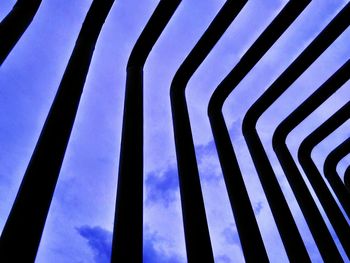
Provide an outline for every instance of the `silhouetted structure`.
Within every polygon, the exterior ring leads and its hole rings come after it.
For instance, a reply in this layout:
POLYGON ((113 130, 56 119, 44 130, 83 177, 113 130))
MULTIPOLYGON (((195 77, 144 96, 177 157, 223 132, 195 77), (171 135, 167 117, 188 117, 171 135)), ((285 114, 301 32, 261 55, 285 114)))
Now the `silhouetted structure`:
POLYGON ((324 174, 333 190, 342 206, 348 217, 350 218, 350 193, 342 181, 336 169, 338 164, 344 157, 350 153, 350 138, 349 138, 335 148, 327 157, 324 164, 323 170, 324 174))
POLYGON ((120 158, 116 206, 112 251, 112 262, 142 262, 142 251, 143 238, 142 234, 143 226, 143 67, 150 52, 182 0, 161 0, 144 29, 136 43, 129 58, 127 69, 127 78, 125 95, 124 112, 120 158))
POLYGON ((0 262, 21 262, 25 259, 29 262, 34 262, 53 194, 59 174, 64 156, 74 122, 79 103, 95 46, 100 32, 104 22, 113 4, 114 0, 105 0, 107 1, 94 0, 87 14, 61 82, 30 161, 26 171, 14 204, 8 218, 0 239, 0 262))
POLYGON ((344 181, 345 185, 349 192, 350 190, 350 165, 346 170, 344 176, 344 181))
POLYGON ((322 177, 318 169, 312 159, 311 154, 314 148, 323 140, 350 118, 350 101, 325 122, 303 140, 298 151, 298 159, 310 182, 334 229, 343 247, 349 258, 350 258, 350 227, 348 223, 329 190, 322 177))
MULTIPOLYGON (((228 191, 230 197, 231 205, 236 204, 233 209, 238 213, 245 209, 247 213, 251 213, 247 203, 246 191, 243 180, 224 119, 222 109, 225 101, 230 94, 234 89, 277 40, 290 25, 301 13, 310 1, 290 1, 244 55, 239 62, 215 90, 210 100, 208 108, 208 113, 225 180, 226 184, 230 188, 228 191)), ((296 259, 308 262, 309 260, 307 252, 284 197, 282 192, 275 177, 271 177, 265 176, 266 171, 262 170, 259 174, 261 182, 285 246, 290 260, 296 259)), ((243 221, 243 227, 247 229, 251 223, 243 217, 241 220, 237 220, 238 230, 243 221)))
MULTIPOLYGON (((243 0, 237 1, 232 0, 228 0, 216 16, 213 21, 177 71, 171 85, 170 93, 174 127, 174 131, 179 177, 179 181, 181 196, 187 253, 188 262, 192 263, 199 262, 214 262, 205 212, 195 152, 185 94, 187 83, 221 37, 247 1, 243 0)), ((267 257, 256 222, 251 225, 253 234, 256 241, 256 254, 263 259, 267 257)), ((248 250, 253 251, 252 242, 248 250)), ((244 243, 244 248, 248 248, 247 243, 244 243)), ((248 253, 253 257, 255 255, 248 253)))
MULTIPOLYGON (((348 4, 327 26, 315 39, 292 63, 273 83, 255 103, 251 107, 246 114, 243 121, 242 129, 255 165, 260 176, 261 181, 268 180, 266 183, 266 190, 276 194, 277 192, 269 187, 273 184, 279 187, 275 176, 272 168, 256 130, 256 126, 259 119, 263 114, 296 80, 335 40, 349 25, 349 21, 345 18, 350 14, 350 4, 348 4)), ((327 250, 322 250, 322 255, 325 261, 341 260, 340 254, 328 238, 328 245, 327 250)), ((287 176, 287 177, 301 208, 305 205, 303 198, 298 200, 299 188, 303 186, 301 179, 296 183, 287 176)), ((285 211, 276 214, 284 224, 284 214, 291 214, 284 201, 285 211)), ((273 202, 280 202, 284 199, 281 191, 279 190, 281 196, 274 198, 273 202)), ((286 235, 286 239, 293 247, 295 241, 286 235)), ((289 231, 287 225, 284 231, 289 231)), ((311 217, 308 222, 314 219, 311 217)), ((298 257, 298 254, 291 255, 298 257)), ((316 242, 318 240, 314 237, 316 242)), ((281 233, 281 227, 279 227, 281 233)))
MULTIPOLYGON (((72 54, 25 174, 12 209, 0 238, 0 262, 34 262, 48 212, 85 83, 95 46, 103 24, 115 0, 94 0, 85 19, 72 54)), ((322 257, 325 262, 345 262, 342 257, 305 180, 310 182, 347 256, 350 260, 350 226, 324 180, 328 181, 348 217, 350 213, 350 167, 345 171, 344 184, 336 170, 337 165, 350 151, 350 137, 336 147, 325 159, 323 177, 311 157, 312 150, 350 118, 350 101, 346 104, 308 136, 301 144, 298 153, 300 163, 306 174, 305 179, 289 151, 286 141, 289 134, 350 79, 350 59, 322 85, 279 124, 272 137, 273 147, 322 257)), ((147 23, 133 48, 126 68, 127 74, 114 228, 111 262, 142 263, 143 244, 143 69, 149 54, 180 4, 181 0, 161 0, 147 23)), ((178 169, 187 256, 188 263, 215 262, 208 227, 185 92, 189 81, 233 21, 246 5, 247 0, 227 0, 179 68, 171 82, 170 94, 178 169)), ((227 98, 307 7, 312 0, 290 0, 241 58, 231 71, 214 91, 208 105, 208 114, 231 206, 246 262, 269 262, 268 256, 225 121, 222 109, 227 98)), ((348 3, 322 31, 282 73, 251 107, 244 117, 242 130, 289 260, 293 262, 311 262, 310 257, 256 129, 258 120, 350 25, 350 3, 348 3)), ((0 66, 30 24, 40 5, 40 0, 18 0, 13 9, 0 24, 0 66)))
POLYGON ((32 21, 40 6, 42 0, 17 0, 13 8, 7 16, 1 21, 0 26, 0 67, 4 61, 13 48, 26 30, 32 21))
POLYGON ((310 228, 312 234, 320 251, 324 260, 330 261, 335 258, 336 255, 340 256, 335 244, 318 208, 295 162, 287 146, 286 141, 289 134, 314 111, 343 85, 349 79, 350 75, 349 69, 350 63, 348 61, 332 76, 295 110, 281 122, 275 131, 272 141, 274 149, 290 184, 294 192, 301 209, 310 228))

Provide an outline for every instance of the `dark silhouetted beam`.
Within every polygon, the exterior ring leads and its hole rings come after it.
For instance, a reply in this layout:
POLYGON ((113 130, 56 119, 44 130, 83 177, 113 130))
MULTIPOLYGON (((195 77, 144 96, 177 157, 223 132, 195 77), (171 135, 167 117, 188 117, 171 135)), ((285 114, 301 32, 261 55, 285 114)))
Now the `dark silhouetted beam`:
POLYGON ((13 8, 7 16, 1 21, 0 26, 0 67, 4 61, 13 48, 26 30, 32 21, 42 1, 40 0, 17 0, 17 1, 13 8))
MULTIPOLYGON (((342 34, 349 25, 350 21, 348 18, 350 14, 350 4, 347 4, 326 27, 312 42, 292 63, 274 82, 254 104, 250 108, 244 118, 242 127, 244 136, 247 142, 248 146, 262 183, 265 187, 267 192, 273 192, 266 195, 276 195, 276 197, 271 199, 272 204, 276 202, 277 207, 283 198, 284 207, 285 205, 285 200, 279 186, 273 170, 256 129, 257 122, 263 114, 304 72, 335 40, 338 36, 342 34), (276 185, 276 190, 272 189, 270 185, 276 185)), ((342 261, 340 255, 333 243, 329 242, 328 250, 320 252, 326 262, 342 261)), ((298 186, 295 180, 290 180, 291 176, 286 176, 299 203, 300 207, 304 206, 303 198, 297 197, 302 186, 302 184, 299 179, 298 186)), ((284 211, 279 213, 275 212, 283 224, 286 215, 291 216, 290 211, 286 206, 284 211)), ((278 226, 280 230, 290 231, 285 223, 283 226, 278 226)), ((286 241, 294 243, 295 241, 288 236, 285 236, 286 241)), ((310 227, 312 218, 309 218, 308 222, 310 227)), ((270 206, 273 210, 273 205, 270 206)))
MULTIPOLYGON (((226 98, 271 47, 277 40, 301 13, 309 3, 311 1, 297 1, 291 0, 288 3, 248 50, 230 73, 220 84, 214 92, 210 100, 208 108, 208 114, 224 177, 233 212, 235 217, 237 228, 241 241, 246 260, 250 260, 250 262, 262 262, 263 260, 258 254, 253 252, 256 240, 260 240, 260 235, 254 214, 237 160, 224 119, 222 111, 223 104, 226 98)), ((286 242, 290 248, 290 258, 303 258, 303 254, 295 252, 298 250, 298 238, 291 242, 286 242)), ((304 258, 309 259, 306 252, 299 235, 300 249, 304 254, 304 258)), ((283 237, 291 239, 290 233, 286 233, 283 237)), ((289 231, 294 232, 294 229, 288 227, 289 231)), ((298 235, 297 231, 291 235, 298 235)), ((263 245, 261 245, 261 250, 263 249, 263 245)), ((286 220, 285 218, 280 220, 286 220)))
POLYGON ((344 183, 347 189, 350 191, 350 165, 346 170, 344 176, 344 183))
POLYGON ((347 82, 350 77, 350 61, 348 61, 339 69, 322 85, 308 98, 288 116, 281 122, 275 131, 272 140, 274 151, 275 151, 298 202, 312 233, 324 261, 331 262, 335 259, 331 254, 337 251, 335 244, 318 208, 288 148, 286 141, 288 136, 292 131, 324 102, 347 82))
POLYGON ((161 0, 146 25, 134 46, 127 65, 127 73, 123 121, 121 147, 120 153, 118 182, 116 204, 115 218, 112 251, 112 262, 125 262, 142 263, 143 225, 143 68, 149 54, 182 0, 161 0))
POLYGON ((350 218, 350 193, 342 181, 336 169, 338 164, 344 157, 350 153, 350 138, 349 138, 335 148, 327 157, 324 164, 323 170, 324 174, 337 197, 348 217, 350 218))
MULTIPOLYGON (((205 262, 214 262, 211 245, 201 188, 195 150, 187 106, 185 92, 188 82, 200 65, 204 60, 246 3, 246 0, 228 0, 221 9, 208 28, 177 71, 171 85, 170 93, 174 128, 174 133, 178 167, 181 198, 188 263, 205 262)), ((266 260, 267 256, 260 238, 257 240, 256 253, 266 260)))
POLYGON ((34 151, 9 216, 6 223, 0 239, 0 262, 34 262, 47 215, 69 139, 91 60, 93 53, 100 31, 105 20, 114 1, 110 0, 101 1, 95 0, 89 9, 63 77, 34 151))
POLYGON ((344 216, 324 181, 321 175, 312 159, 311 154, 314 148, 322 141, 346 121, 350 118, 350 101, 325 122, 303 140, 298 151, 298 158, 301 165, 316 194, 334 229, 349 259, 350 259, 350 227, 344 216))

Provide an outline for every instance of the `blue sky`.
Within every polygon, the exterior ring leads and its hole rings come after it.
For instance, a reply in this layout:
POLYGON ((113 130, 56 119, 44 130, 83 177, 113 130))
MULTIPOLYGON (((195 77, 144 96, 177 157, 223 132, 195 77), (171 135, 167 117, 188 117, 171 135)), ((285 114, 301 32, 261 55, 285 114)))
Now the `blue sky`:
MULTIPOLYGON (((127 59, 138 36, 159 0, 116 0, 99 38, 62 168, 38 253, 37 262, 108 262, 110 251, 116 189, 127 59)), ((0 69, 0 201, 0 230, 2 229, 69 58, 85 15, 92 1, 88 0, 73 1, 51 0, 44 1, 31 25, 0 69)), ((154 48, 145 66, 144 129, 145 148, 144 229, 144 258, 146 263, 175 263, 186 262, 185 250, 169 95, 170 83, 177 69, 223 4, 225 0, 184 0, 154 48)), ((243 256, 223 180, 207 116, 207 105, 212 92, 287 1, 283 0, 253 0, 248 3, 189 83, 187 97, 208 220, 215 258, 218 263, 243 262, 243 256)), ((247 109, 309 43, 348 1, 314 0, 303 13, 230 96, 224 108, 225 117, 263 237, 272 263, 288 261, 241 132, 241 122, 247 109)), ((321 263, 320 256, 271 146, 271 135, 277 124, 350 58, 349 28, 291 87, 258 123, 258 130, 313 260, 321 263)), ((295 158, 299 143, 329 116, 350 99, 350 83, 348 82, 288 137, 288 145, 295 158)), ((327 154, 349 136, 349 120, 315 149, 312 156, 321 168, 327 154)), ((4 17, 14 4, 15 0, 1 0, 0 5, 0 20, 4 17)), ((342 175, 350 162, 349 155, 337 168, 342 175)))

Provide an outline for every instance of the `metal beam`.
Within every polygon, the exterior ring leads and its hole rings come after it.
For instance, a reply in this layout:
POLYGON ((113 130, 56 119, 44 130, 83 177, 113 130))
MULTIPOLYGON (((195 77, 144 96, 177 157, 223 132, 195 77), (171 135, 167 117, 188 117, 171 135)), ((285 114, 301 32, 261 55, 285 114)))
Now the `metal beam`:
POLYGON ((311 154, 314 148, 323 140, 333 132, 346 121, 350 118, 350 102, 348 102, 325 122, 303 140, 298 151, 298 159, 304 171, 329 219, 349 259, 350 259, 350 227, 348 223, 328 188, 316 166, 312 159, 311 154))
POLYGON ((309 97, 279 124, 274 133, 272 141, 274 150, 278 158, 295 195, 320 252, 324 260, 330 262, 335 258, 330 254, 335 253, 340 256, 332 237, 314 200, 287 146, 286 140, 288 136, 292 131, 324 102, 347 82, 350 77, 350 60, 349 60, 339 69, 323 84, 309 97))
POLYGON ((89 68, 95 46, 100 32, 106 18, 113 4, 114 0, 94 0, 88 12, 80 32, 71 56, 52 105, 24 176, 13 206, 2 233, 0 240, 0 262, 23 262, 23 258, 28 262, 34 262, 47 215, 59 174, 78 108, 85 81, 89 68))
POLYGON ((325 161, 323 169, 325 178, 327 179, 329 183, 337 197, 349 219, 350 217, 350 193, 342 181, 336 169, 338 164, 344 157, 350 153, 350 138, 348 138, 334 149, 327 157, 325 161))
MULTIPOLYGON (((292 63, 273 83, 264 93, 249 109, 244 118, 242 127, 244 136, 256 167, 267 196, 271 203, 271 208, 273 212, 279 220, 276 222, 280 231, 283 240, 293 247, 295 242, 288 234, 292 228, 285 223, 285 216, 292 217, 273 170, 256 129, 257 122, 266 110, 295 82, 308 68, 344 31, 349 26, 350 22, 348 18, 350 14, 350 3, 348 3, 326 27, 312 42, 292 63), (275 207, 281 206, 281 211, 274 211, 275 207), (269 196, 274 196, 274 198, 269 198, 269 196)), ((321 252, 323 257, 326 262, 332 262, 335 258, 341 262, 340 254, 332 243, 329 243, 328 250, 321 252)), ((301 208, 304 200, 297 197, 301 184, 297 186, 294 181, 287 177, 301 208)), ((296 235, 300 233, 296 229, 295 223, 290 219, 293 229, 293 234, 296 235)), ((290 256, 297 257, 299 253, 289 253, 290 256)), ((300 234, 297 239, 300 241, 300 234)), ((299 261, 295 258, 294 261, 299 261)))
POLYGON ((112 258, 111 262, 125 262, 142 263, 143 243, 143 135, 143 67, 150 52, 173 15, 182 0, 161 0, 146 25, 134 46, 128 62, 123 121, 121 147, 120 153, 118 181, 115 216, 112 249, 112 258))
POLYGON ((344 176, 344 183, 346 187, 348 190, 349 192, 350 190, 350 165, 346 170, 344 176))
POLYGON ((2 64, 21 37, 28 27, 32 21, 40 6, 42 0, 18 0, 14 6, 7 16, 1 21, 0 26, 0 67, 2 64))
MULTIPOLYGON (((226 124, 223 116, 222 109, 224 102, 228 96, 278 39, 304 10, 311 1, 292 1, 288 2, 282 10, 259 37, 243 56, 239 62, 216 89, 210 99, 208 110, 208 114, 224 177, 233 213, 235 217, 238 231, 241 241, 245 258, 251 262, 264 261, 258 253, 254 252, 257 240, 261 241, 260 233, 243 179, 226 124), (253 244, 252 240, 256 241, 253 244)), ((302 253, 295 253, 295 250, 291 248, 290 257, 294 256, 302 257, 302 253)), ((306 251, 301 245, 305 258, 308 258, 306 251)), ((262 252, 264 248, 258 241, 259 249, 262 252)), ((296 245, 289 243, 291 247, 296 247, 296 245)), ((293 241, 298 244, 298 238, 293 241)), ((291 227, 289 231, 294 232, 291 227)), ((285 237, 290 237, 289 233, 285 237)))
MULTIPOLYGON (((173 119, 175 143, 177 158, 181 199, 188 261, 189 263, 204 262, 214 262, 202 193, 201 189, 198 169, 195 152, 185 94, 186 87, 190 79, 232 22, 247 2, 246 0, 242 0, 236 1, 232 0, 228 0, 221 9, 195 46, 191 51, 176 73, 171 85, 170 93, 173 119)), ((261 246, 258 242, 259 252, 261 251, 261 246)))

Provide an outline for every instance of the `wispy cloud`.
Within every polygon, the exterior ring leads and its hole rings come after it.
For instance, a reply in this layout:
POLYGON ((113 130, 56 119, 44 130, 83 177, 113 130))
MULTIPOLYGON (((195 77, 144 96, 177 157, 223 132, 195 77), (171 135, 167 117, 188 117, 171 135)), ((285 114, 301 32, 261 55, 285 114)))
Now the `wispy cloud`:
MULTIPOLYGON (((92 227, 87 225, 83 225, 85 226, 76 227, 78 234, 85 239, 94 256, 94 262, 99 263, 105 263, 110 262, 112 241, 112 232, 97 226, 92 227)), ((144 236, 143 259, 143 263, 178 263, 183 262, 181 258, 175 255, 172 255, 163 250, 158 244, 162 242, 162 237, 153 232, 151 233, 147 227, 144 236)))
POLYGON ((221 255, 215 258, 216 262, 221 263, 230 263, 232 262, 230 258, 228 256, 224 255, 221 255))
POLYGON ((238 235, 237 230, 234 224, 231 224, 230 227, 226 227, 222 233, 225 238, 226 242, 230 244, 236 244, 236 245, 240 243, 238 235))
POLYGON ((111 251, 112 237, 112 233, 98 226, 92 227, 85 225, 84 226, 78 227, 76 229, 80 235, 88 241, 88 244, 92 251, 94 256, 94 262, 99 263, 110 262, 111 251))
POLYGON ((175 166, 171 165, 163 171, 154 171, 149 173, 146 177, 145 183, 146 193, 147 191, 146 198, 146 203, 155 202, 162 202, 166 206, 167 206, 176 199, 175 194, 179 187, 178 182, 177 170, 175 166))
POLYGON ((150 233, 152 232, 147 231, 147 227, 146 230, 144 234, 144 241, 143 262, 146 263, 182 263, 183 261, 182 259, 175 255, 169 255, 167 254, 159 248, 158 249, 157 244, 162 242, 162 238, 155 233, 150 233))

